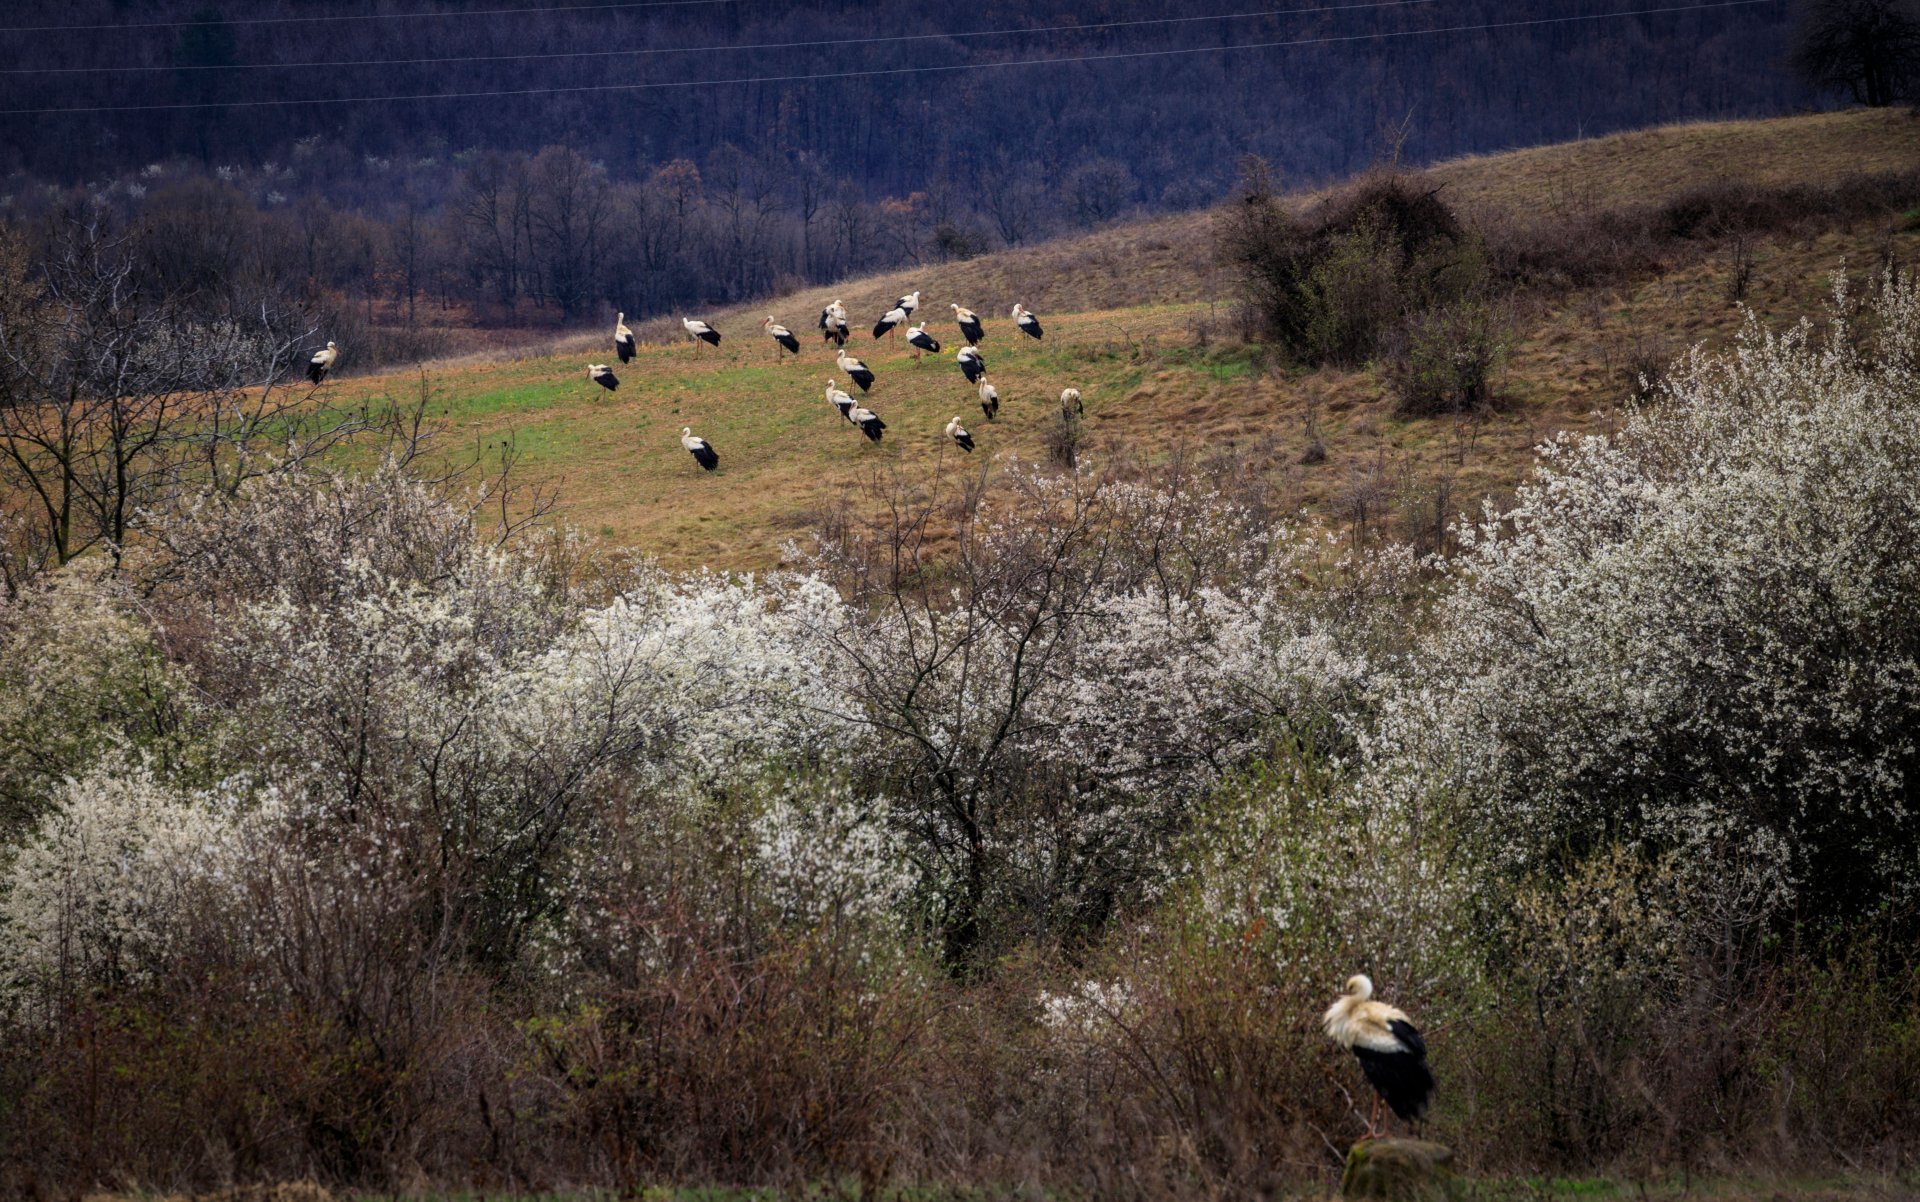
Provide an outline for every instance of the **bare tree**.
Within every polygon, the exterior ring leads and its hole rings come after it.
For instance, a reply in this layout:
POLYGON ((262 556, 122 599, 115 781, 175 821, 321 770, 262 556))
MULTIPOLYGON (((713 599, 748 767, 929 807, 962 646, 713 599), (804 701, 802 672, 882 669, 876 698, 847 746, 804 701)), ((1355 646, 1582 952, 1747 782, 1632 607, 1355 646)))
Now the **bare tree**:
POLYGON ((28 499, 37 544, 52 563, 64 563, 98 546, 117 560, 144 514, 209 490, 231 493, 250 479, 318 454, 374 423, 371 411, 341 412, 286 390, 312 339, 289 315, 264 305, 248 319, 197 314, 175 299, 143 297, 126 237, 110 234, 99 210, 63 225, 44 261, 36 265, 17 242, 0 250, 0 486, 28 499))
POLYGON ((1806 0, 1800 11, 1793 53, 1794 67, 1806 81, 1823 90, 1846 90, 1856 102, 1882 108, 1913 92, 1920 77, 1920 10, 1912 0, 1806 0))
POLYGON ((1067 178, 1065 188, 1076 219, 1083 227, 1092 228, 1115 219, 1132 203, 1138 190, 1138 183, 1131 169, 1124 163, 1114 159, 1101 157, 1092 159, 1073 170, 1067 178))
POLYGON ((827 200, 830 184, 828 173, 815 156, 805 152, 794 152, 789 159, 787 180, 794 208, 800 220, 801 234, 800 269, 803 276, 814 272, 814 227, 827 200))
POLYGON ((576 316, 585 310, 595 283, 594 265, 601 252, 610 213, 610 202, 604 170, 569 148, 554 146, 543 149, 530 166, 533 183, 532 221, 536 235, 535 244, 543 264, 547 293, 566 317, 576 316))
POLYGON ((1045 189, 1027 174, 1003 158, 995 167, 981 173, 978 192, 979 198, 996 231, 1008 246, 1018 246, 1043 232, 1048 199, 1045 189))
POLYGON ((489 280, 500 303, 511 306, 522 294, 531 230, 531 185, 524 158, 494 152, 483 155, 464 175, 458 205, 461 232, 467 253, 479 276, 489 280))
POLYGON ((707 173, 708 195, 719 217, 723 236, 718 251, 717 275, 728 282, 729 299, 741 298, 769 289, 774 274, 769 259, 767 234, 779 208, 777 176, 748 154, 731 145, 721 145, 709 156, 707 173))

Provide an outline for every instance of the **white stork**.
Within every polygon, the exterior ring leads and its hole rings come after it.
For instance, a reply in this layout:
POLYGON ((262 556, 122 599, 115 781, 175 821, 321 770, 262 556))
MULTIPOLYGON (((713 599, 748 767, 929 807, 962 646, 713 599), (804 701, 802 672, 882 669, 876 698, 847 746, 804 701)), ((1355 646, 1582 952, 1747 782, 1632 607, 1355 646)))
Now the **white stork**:
POLYGON ((716 470, 718 460, 717 454, 704 438, 693 436, 690 427, 684 427, 680 439, 683 448, 690 452, 698 464, 705 470, 709 472, 716 470))
POLYGON ((909 314, 906 309, 897 306, 891 309, 876 322, 873 331, 873 337, 877 339, 891 332, 900 324, 907 320, 909 314))
POLYGON ((826 399, 836 407, 843 418, 851 422, 850 415, 855 403, 851 395, 844 391, 839 389, 834 378, 830 377, 826 380, 827 386, 825 392, 826 399))
POLYGON ((1061 410, 1063 417, 1072 417, 1084 414, 1084 406, 1082 395, 1078 389, 1069 387, 1063 390, 1060 396, 1061 410))
POLYGON ((919 289, 898 298, 896 302, 896 307, 901 309, 910 318, 920 305, 921 295, 919 289))
POLYGON ((624 322, 624 312, 617 314, 614 342, 619 362, 624 365, 632 360, 636 353, 636 342, 632 331, 624 322))
POLYGON ((837 352, 836 363, 840 370, 849 376, 851 380, 865 392, 869 391, 875 378, 873 372, 860 360, 847 354, 843 348, 837 352))
POLYGON ((1355 975, 1347 981, 1343 994, 1326 1012, 1322 1021, 1329 1037, 1355 1054, 1375 1095, 1366 1138, 1376 1137, 1380 1103, 1384 1100, 1392 1113, 1408 1123, 1423 1117, 1435 1089, 1435 1080, 1427 1065, 1424 1039, 1403 1011, 1384 1003, 1371 1000, 1373 987, 1367 975, 1355 975))
POLYGON ((976 448, 972 435, 963 428, 957 415, 954 415, 945 428, 945 433, 964 451, 971 453, 976 448))
POLYGON ((721 334, 706 322, 698 319, 683 318, 682 324, 688 335, 695 341, 696 351, 701 341, 716 347, 721 343, 721 334))
POLYGON ((954 304, 949 304, 963 336, 969 345, 977 345, 984 337, 984 328, 978 316, 973 311, 954 304))
POLYGON ((923 353, 938 353, 942 347, 939 341, 925 329, 925 323, 923 322, 909 329, 906 340, 913 349, 914 360, 918 361, 923 353))
POLYGON ((843 347, 848 337, 848 326, 847 315, 840 299, 835 298, 822 310, 819 320, 819 327, 823 334, 823 341, 832 341, 843 347))
POLYGON ((1000 408, 1000 400, 996 388, 983 377, 978 383, 978 393, 982 410, 988 421, 994 420, 1000 408))
POLYGON ((789 328, 777 323, 772 315, 768 315, 763 322, 763 327, 769 336, 777 344, 776 355, 777 359, 782 353, 780 348, 797 355, 800 350, 799 341, 789 328))
POLYGON ((956 360, 969 384, 976 384, 986 374, 986 362, 974 346, 965 346, 956 354, 956 360))
POLYGON ((334 365, 338 357, 336 345, 333 341, 329 341, 326 347, 316 352, 310 357, 306 372, 307 378, 317 386, 334 365))
POLYGON ((620 382, 612 370, 606 364, 589 364, 588 369, 589 378, 604 389, 610 392, 617 391, 620 382))
POLYGON ((849 420, 855 425, 872 441, 876 443, 881 441, 886 425, 877 414, 861 405, 856 405, 849 414, 849 420))
POLYGON ((1020 332, 1039 341, 1043 336, 1043 331, 1036 315, 1025 308, 1022 304, 1016 303, 1012 309, 1011 315, 1014 319, 1020 332))

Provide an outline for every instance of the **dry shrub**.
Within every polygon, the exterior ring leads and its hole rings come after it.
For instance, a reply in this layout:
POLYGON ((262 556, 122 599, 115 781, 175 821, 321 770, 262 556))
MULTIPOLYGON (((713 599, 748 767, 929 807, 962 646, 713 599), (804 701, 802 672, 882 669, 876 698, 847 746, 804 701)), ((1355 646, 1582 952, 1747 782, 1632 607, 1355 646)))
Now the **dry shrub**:
POLYGON ((1375 175, 1324 201, 1299 220, 1289 215, 1276 197, 1263 163, 1245 163, 1240 193, 1224 210, 1217 231, 1220 257, 1237 275, 1243 305, 1255 330, 1300 362, 1356 365, 1369 359, 1403 316, 1451 301, 1476 289, 1485 278, 1486 262, 1476 243, 1434 189, 1423 188, 1416 178, 1398 174, 1375 175))
POLYGON ((721 931, 689 925, 654 929, 664 960, 641 982, 589 998, 568 1011, 530 1020, 531 1064, 548 1091, 542 1123, 559 1142, 576 1149, 591 1176, 627 1188, 694 1181, 791 1186, 852 1175, 868 1186, 883 1183, 891 1171, 898 1097, 916 1078, 925 1052, 926 1030, 942 991, 908 962, 876 963, 870 947, 837 931, 775 935, 756 953, 744 955, 721 931))
POLYGON ((387 1186, 428 1176, 490 1176, 472 1117, 473 1094, 502 1079, 483 1073, 486 1023, 479 993, 460 981, 440 982, 437 1001, 426 1005, 418 989, 375 1014, 354 1006, 375 1028, 274 997, 247 998, 248 983, 228 972, 172 984, 162 990, 82 1006, 33 1055, 31 1081, 18 1095, 9 1126, 6 1179, 82 1184, 117 1179, 172 1189, 203 1189, 222 1181, 249 1183, 295 1180, 314 1172, 336 1181, 387 1186))
POLYGON ((1401 261, 1393 231, 1373 215, 1362 211, 1351 226, 1329 236, 1306 267, 1297 299, 1297 320, 1305 361, 1354 367, 1366 361, 1401 309, 1401 261))
POLYGON ((1583 864, 1557 885, 1525 895, 1514 917, 1531 932, 1509 948, 1486 1008, 1446 1032, 1442 1086, 1465 1107, 1446 1117, 1448 1136, 1477 1172, 1615 1171, 1639 1177, 1680 1168, 1721 1173, 1802 1172, 1842 1163, 1863 1173, 1909 1171, 1920 1148, 1911 1135, 1920 1112, 1920 975, 1870 930, 1783 956, 1763 949, 1764 908, 1708 874, 1735 866, 1715 863, 1688 883, 1630 853, 1611 850, 1583 864))
POLYGON ((1772 1129, 1786 1138, 1784 1152, 1801 1164, 1845 1163, 1891 1172, 1910 1166, 1918 1153, 1913 1133, 1920 1125, 1920 972, 1906 948, 1893 946, 1874 925, 1842 941, 1826 957, 1800 956, 1786 962, 1777 973, 1775 991, 1781 1002, 1776 1021, 1759 1036, 1758 1069, 1767 1086, 1772 1129))
POLYGON ((1057 412, 1043 431, 1043 442, 1050 462, 1070 470, 1077 466, 1079 449, 1084 437, 1082 419, 1078 414, 1057 412))
POLYGON ((1495 385, 1514 337, 1510 315, 1505 307, 1474 297, 1411 316, 1390 341, 1384 371, 1400 416, 1423 416, 1480 412, 1494 407, 1495 385))
POLYGON ((1231 939, 1175 919, 1164 927, 1137 929, 1110 948, 1112 982, 1088 981, 1050 1000, 1044 1019, 1064 1068, 1087 1083, 1088 1138, 1104 1144, 1086 1165, 1100 1195, 1188 1196, 1221 1192, 1266 1195, 1320 1179, 1334 1162, 1346 1114, 1340 1080, 1328 1073, 1350 1067, 1330 1052, 1316 1023, 1327 993, 1315 975, 1282 969, 1260 928, 1231 939))
POLYGON ((1604 360, 1612 369, 1612 375, 1635 401, 1644 404, 1658 396, 1666 384, 1669 370, 1680 348, 1668 335, 1656 329, 1636 324, 1627 334, 1609 343, 1604 352, 1604 360))
POLYGON ((334 1202, 335 1195, 325 1187, 311 1181, 289 1181, 251 1185, 238 1185, 193 1195, 173 1194, 160 1195, 117 1193, 96 1193, 83 1196, 82 1202, 334 1202))

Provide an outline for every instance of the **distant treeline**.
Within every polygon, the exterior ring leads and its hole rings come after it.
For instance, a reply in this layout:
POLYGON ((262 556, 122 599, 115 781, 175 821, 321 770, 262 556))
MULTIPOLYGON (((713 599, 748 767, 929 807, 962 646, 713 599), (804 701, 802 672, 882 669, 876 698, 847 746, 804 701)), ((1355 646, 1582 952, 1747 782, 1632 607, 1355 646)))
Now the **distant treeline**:
POLYGON ((960 11, 827 3, 796 7, 741 3, 416 17, 423 5, 349 5, 280 0, 248 5, 87 0, 9 7, 0 70, 0 118, 0 211, 27 222, 80 199, 101 198, 168 235, 176 273, 213 279, 241 264, 416 312, 421 298, 482 308, 542 304, 564 318, 607 306, 647 312, 758 295, 786 280, 820 280, 881 266, 959 256, 1100 224, 1131 213, 1192 208, 1224 195, 1239 155, 1261 153, 1288 181, 1343 176, 1388 153, 1416 161, 1686 118, 1774 113, 1812 100, 1785 72, 1788 6, 1766 5, 1375 38, 1366 35, 1591 16, 1592 4, 1541 0, 1520 13, 1500 0, 1441 0, 1212 21, 1171 0, 1042 6, 987 0, 960 11), (913 71, 957 65, 1221 47, 1237 50, 975 71, 913 71), (378 103, 255 103, 556 88, 604 90, 378 103), (611 90, 632 84, 882 71, 833 80, 611 90), (961 38, 962 33, 1065 25, 1079 31, 961 38), (152 105, 139 111, 49 114, 24 110, 152 105))

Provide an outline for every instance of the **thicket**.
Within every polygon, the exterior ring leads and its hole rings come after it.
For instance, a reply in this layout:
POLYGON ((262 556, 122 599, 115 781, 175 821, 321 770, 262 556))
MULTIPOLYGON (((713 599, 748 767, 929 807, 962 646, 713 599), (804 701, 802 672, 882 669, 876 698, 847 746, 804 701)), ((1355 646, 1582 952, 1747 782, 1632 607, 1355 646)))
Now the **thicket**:
POLYGON ((1439 196, 1439 189, 1400 173, 1377 174, 1295 216, 1277 193, 1264 163, 1247 161, 1238 191, 1218 217, 1218 253, 1239 281, 1247 331, 1298 364, 1356 367, 1381 358, 1403 412, 1422 414, 1475 411, 1493 403, 1493 383, 1511 337, 1505 307, 1493 301, 1493 275, 1487 248, 1439 196))
POLYGON ((1616 437, 1557 442, 1509 510, 1456 531, 1463 550, 1445 565, 1292 532, 1232 462, 1175 465, 1160 476, 1020 467, 993 491, 972 480, 899 484, 883 521, 825 528, 774 577, 679 576, 590 554, 563 530, 497 527, 458 482, 425 480, 401 457, 359 475, 306 463, 157 511, 120 559, 89 555, 27 581, 0 609, 0 791, 10 818, 0 872, 0 1188, 57 1197, 116 1182, 177 1189, 305 1177, 362 1187, 734 1184, 1250 1197, 1327 1182, 1365 1107, 1359 1075, 1315 1025, 1343 976, 1364 969, 1426 1026, 1442 1091, 1429 1128, 1479 1173, 1915 1167, 1920 1055, 1920 834, 1909 806, 1920 726, 1920 631, 1910 605, 1920 529, 1920 286, 1888 278, 1864 302, 1843 291, 1820 327, 1747 331, 1730 353, 1689 357, 1616 437))

